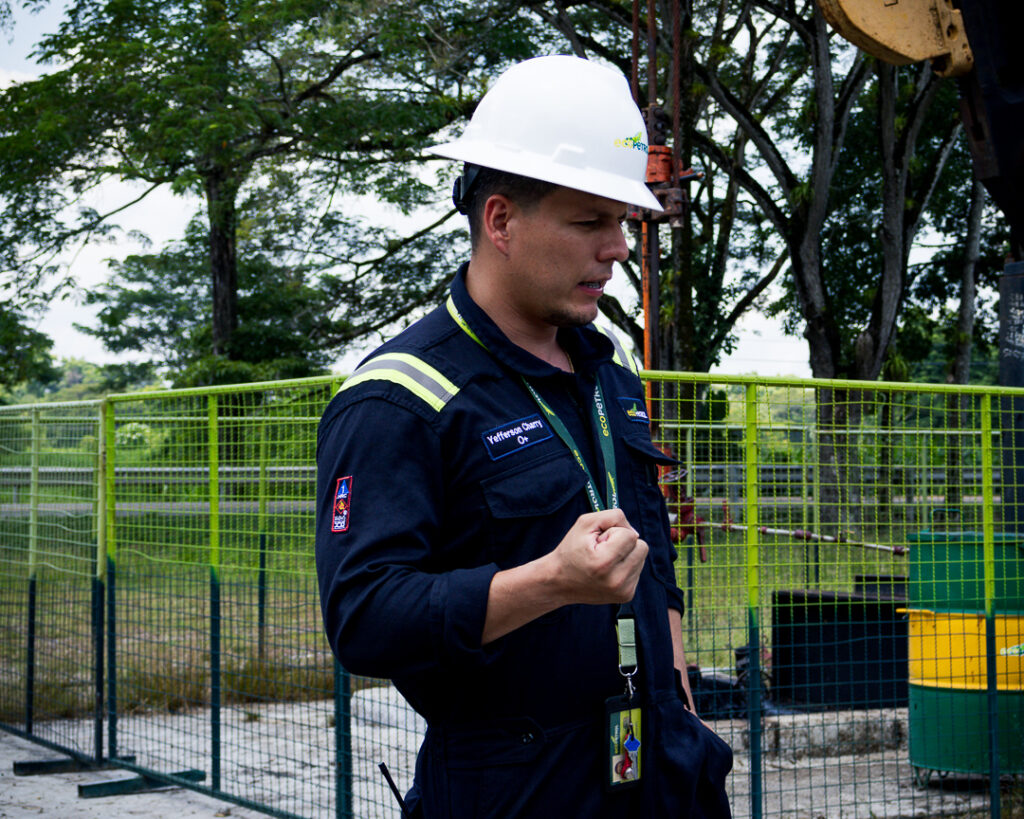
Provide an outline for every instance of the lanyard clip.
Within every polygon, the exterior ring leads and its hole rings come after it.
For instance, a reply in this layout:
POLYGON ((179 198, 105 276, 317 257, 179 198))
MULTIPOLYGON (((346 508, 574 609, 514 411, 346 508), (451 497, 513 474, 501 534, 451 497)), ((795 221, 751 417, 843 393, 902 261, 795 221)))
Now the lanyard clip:
POLYGON ((638 669, 635 630, 635 620, 631 613, 626 613, 620 610, 616 623, 616 632, 618 645, 619 665, 619 672, 626 680, 626 694, 631 701, 635 692, 633 681, 638 669))
MULTIPOLYGON (((626 680, 626 688, 624 693, 628 701, 632 701, 635 694, 635 688, 633 682, 633 678, 636 673, 635 668, 634 671, 627 674, 623 674, 626 680)), ((621 668, 620 669, 620 673, 622 673, 621 668)))

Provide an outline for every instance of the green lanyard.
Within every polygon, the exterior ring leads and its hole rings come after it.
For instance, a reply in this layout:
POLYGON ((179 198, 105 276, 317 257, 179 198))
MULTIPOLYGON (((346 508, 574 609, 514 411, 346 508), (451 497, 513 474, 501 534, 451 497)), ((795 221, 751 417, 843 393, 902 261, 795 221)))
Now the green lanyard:
MULTIPOLYGON (((600 380, 596 379, 592 409, 599 433, 599 443, 606 472, 607 488, 607 507, 603 506, 594 481, 577 445, 565 425, 553 410, 548 407, 530 383, 523 377, 523 382, 536 403, 545 414, 557 435, 571 451, 587 478, 586 491, 593 511, 600 511, 605 508, 618 508, 618 493, 615 475, 615 456, 600 380)), ((619 652, 619 672, 627 680, 626 696, 631 702, 635 693, 633 678, 637 672, 637 657, 635 623, 631 603, 620 606, 616 619, 616 636, 619 652)))
MULTIPOLYGON (((592 511, 601 511, 605 508, 618 508, 618 496, 614 448, 604 398, 599 379, 596 380, 592 406, 592 415, 599 433, 598 439, 606 476, 606 492, 603 498, 577 444, 565 424, 547 404, 525 377, 519 376, 534 401, 544 414, 556 434, 571 452, 587 478, 586 491, 592 511)), ((449 313, 459 326, 475 341, 486 350, 486 345, 478 338, 458 311, 450 295, 446 305, 449 313)))
MULTIPOLYGON (((572 453, 587 479, 586 488, 588 499, 593 511, 618 507, 618 495, 614 449, 603 393, 599 378, 595 378, 595 387, 591 412, 597 425, 599 444, 606 474, 606 507, 579 448, 568 429, 554 411, 545 403, 536 390, 524 376, 520 377, 528 392, 548 420, 557 435, 572 453)), ((635 692, 633 680, 638 668, 634 617, 630 603, 620 606, 616 621, 616 636, 619 652, 619 672, 627 680, 626 696, 632 701, 635 692)), ((471 328, 456 308, 453 298, 449 296, 446 305, 448 312, 461 329, 483 348, 488 349, 471 328)))
POLYGON ((600 494, 593 477, 583 458, 579 447, 563 422, 557 415, 543 400, 532 385, 525 378, 521 379, 535 402, 545 415, 557 435, 572 453, 587 479, 586 488, 588 499, 593 511, 618 507, 618 496, 614 448, 610 433, 610 428, 605 409, 605 404, 599 379, 596 380, 592 407, 592 414, 599 432, 598 438, 606 475, 606 492, 603 500, 600 494), (608 501, 606 506, 602 500, 608 501))

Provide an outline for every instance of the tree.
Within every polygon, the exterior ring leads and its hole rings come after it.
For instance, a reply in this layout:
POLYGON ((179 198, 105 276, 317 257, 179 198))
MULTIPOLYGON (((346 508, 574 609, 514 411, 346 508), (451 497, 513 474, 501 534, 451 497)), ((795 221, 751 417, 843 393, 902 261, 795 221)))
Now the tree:
MULTIPOLYGON (((789 257, 792 280, 804 322, 813 375, 828 378, 838 375, 835 354, 839 346, 838 331, 823 284, 820 236, 829 212, 829 191, 843 149, 850 112, 868 76, 868 64, 859 52, 841 64, 833 56, 826 24, 812 1, 785 5, 761 1, 741 4, 744 24, 754 31, 779 29, 771 42, 771 56, 758 76, 781 69, 777 93, 762 97, 751 107, 708 66, 698 66, 698 74, 720 105, 742 127, 758 157, 753 169, 739 168, 736 178, 762 210, 783 241, 789 257), (811 157, 792 151, 786 141, 796 139, 806 145, 811 157), (776 188, 761 183, 762 168, 776 188)), ((730 157, 708 144, 720 167, 729 166, 730 157)))
POLYGON ((905 323, 896 338, 897 352, 909 363, 914 379, 950 381, 954 383, 997 383, 995 356, 998 332, 994 306, 998 297, 998 282, 1010 243, 1009 227, 973 173, 970 155, 965 145, 958 143, 954 148, 947 170, 948 181, 937 189, 933 209, 934 230, 943 239, 932 246, 929 258, 918 266, 911 285, 910 299, 915 309, 915 321, 905 323), (985 364, 979 372, 973 364, 985 364))
POLYGON ((45 385, 53 381, 59 376, 51 357, 52 340, 43 333, 28 326, 28 318, 22 311, 9 303, 0 303, 0 396, 0 400, 12 398, 10 391, 26 382, 34 381, 45 385))
MULTIPOLYGON (((108 282, 86 295, 86 303, 100 306, 97 325, 78 329, 98 337, 111 352, 145 352, 148 364, 177 386, 301 377, 323 373, 346 344, 396 320, 396 301, 409 311, 420 305, 417 296, 431 302, 439 300, 444 279, 421 295, 418 290, 429 277, 411 275, 398 249, 391 249, 385 269, 374 269, 378 278, 370 286, 358 276, 338 276, 323 269, 358 270, 360 263, 372 268, 374 258, 340 265, 337 258, 304 263, 287 254, 291 238, 287 233, 288 212, 283 203, 281 211, 256 210, 264 221, 243 219, 238 231, 238 290, 239 322, 229 342, 229 356, 210 355, 213 315, 210 280, 206 272, 205 230, 199 217, 192 220, 184 239, 155 254, 138 254, 111 263, 112 275, 108 282)), ((438 264, 455 264, 451 256, 461 245, 448 241, 442 246, 425 246, 414 240, 411 255, 438 264)), ((347 221, 323 229, 332 235, 347 231, 347 221)), ((420 239, 427 241, 443 238, 427 231, 420 239)))
MULTIPOLYGON (((239 202, 246 196, 288 176, 319 209, 302 215, 312 230, 305 244, 318 249, 316 226, 339 218, 334 210, 342 194, 368 194, 408 210, 435 199, 434 188, 409 171, 409 163, 421 160, 421 145, 473 107, 481 89, 479 76, 500 61, 522 55, 530 33, 513 6, 428 2, 412 8, 398 2, 294 0, 234 0, 106 2, 78 0, 70 5, 59 31, 40 42, 39 55, 62 66, 57 71, 0 92, 0 267, 23 295, 55 270, 54 257, 72 241, 86 241, 111 232, 113 217, 131 203, 102 212, 89 207, 88 195, 110 178, 137 184, 140 199, 161 186, 203 197, 212 308, 209 341, 212 352, 230 361, 242 348, 231 340, 240 325, 238 255, 239 202)), ((373 247, 372 232, 361 237, 367 255, 387 255, 389 244, 373 247)), ((430 291, 441 271, 430 268, 422 291, 430 291)))

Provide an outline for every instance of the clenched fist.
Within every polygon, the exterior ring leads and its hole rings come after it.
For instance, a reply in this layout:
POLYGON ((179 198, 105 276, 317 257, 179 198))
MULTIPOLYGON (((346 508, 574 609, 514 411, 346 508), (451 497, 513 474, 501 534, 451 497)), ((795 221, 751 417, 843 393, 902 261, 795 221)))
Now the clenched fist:
POLYGON ((623 603, 632 600, 648 551, 648 545, 631 526, 619 508, 581 515, 553 550, 536 560, 495 574, 490 585, 486 617, 480 641, 485 645, 547 613, 563 606, 577 603, 592 604, 623 603))
POLYGON ((583 514, 565 535, 552 554, 556 568, 555 582, 563 588, 567 603, 586 603, 590 604, 623 603, 632 599, 648 552, 648 545, 631 526, 620 508, 583 514))

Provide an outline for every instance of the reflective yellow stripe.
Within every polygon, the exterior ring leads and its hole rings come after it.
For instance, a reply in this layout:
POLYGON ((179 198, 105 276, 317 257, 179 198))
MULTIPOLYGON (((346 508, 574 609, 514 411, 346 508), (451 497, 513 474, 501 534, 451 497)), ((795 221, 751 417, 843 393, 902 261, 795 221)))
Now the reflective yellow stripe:
POLYGON ((374 358, 357 368, 339 389, 339 393, 365 382, 373 380, 386 381, 400 385, 418 397, 436 411, 440 411, 458 392, 459 388, 436 369, 415 356, 405 353, 386 353, 374 358))

